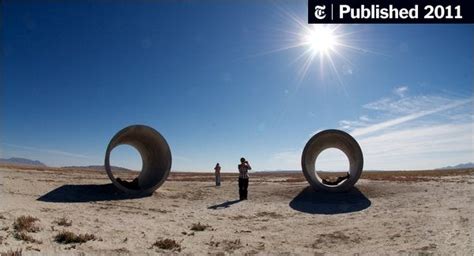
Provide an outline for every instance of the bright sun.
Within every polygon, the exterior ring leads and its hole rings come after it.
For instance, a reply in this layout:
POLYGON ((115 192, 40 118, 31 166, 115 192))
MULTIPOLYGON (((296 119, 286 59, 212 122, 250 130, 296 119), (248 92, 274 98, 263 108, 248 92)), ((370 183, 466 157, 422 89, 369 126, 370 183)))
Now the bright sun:
POLYGON ((283 42, 281 47, 261 54, 273 53, 298 48, 303 50, 291 63, 302 63, 297 72, 300 83, 315 66, 319 67, 319 76, 324 77, 327 72, 324 67, 329 67, 331 74, 335 74, 335 76, 341 85, 343 84, 339 71, 346 72, 352 72, 351 68, 352 64, 348 57, 348 50, 365 53, 370 51, 361 48, 355 45, 354 36, 358 32, 353 30, 347 31, 349 28, 339 24, 308 24, 298 16, 293 14, 289 11, 283 10, 284 14, 292 25, 291 29, 280 30, 285 33, 281 42, 283 42))
POLYGON ((302 44, 307 45, 311 50, 313 54, 323 53, 328 54, 330 50, 335 50, 334 48, 338 43, 337 39, 333 31, 329 27, 321 25, 317 25, 307 28, 303 36, 302 40, 302 44))

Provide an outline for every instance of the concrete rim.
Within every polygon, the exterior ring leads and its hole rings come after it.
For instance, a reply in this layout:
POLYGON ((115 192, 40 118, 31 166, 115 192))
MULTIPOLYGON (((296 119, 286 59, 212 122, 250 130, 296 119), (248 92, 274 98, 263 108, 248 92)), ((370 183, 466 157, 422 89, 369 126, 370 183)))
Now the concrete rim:
POLYGON ((118 189, 129 194, 142 195, 151 194, 163 184, 170 173, 172 162, 171 152, 168 144, 162 135, 157 131, 149 126, 141 125, 131 125, 119 131, 111 140, 108 145, 105 156, 105 169, 109 178, 118 189), (120 145, 129 145, 138 150, 143 162, 142 169, 138 176, 138 183, 141 189, 131 189, 124 186, 117 181, 112 172, 110 165, 110 155, 113 149, 120 145))
POLYGON ((342 192, 347 191, 352 188, 361 176, 363 169, 363 153, 357 141, 350 135, 344 131, 333 129, 328 129, 320 132, 313 136, 307 143, 303 151, 301 161, 303 173, 305 177, 312 187, 317 190, 321 190, 329 192, 342 192), (336 148, 342 151, 347 157, 349 161, 349 166, 350 177, 346 180, 337 185, 329 185, 323 184, 321 179, 317 174, 315 164, 317 158, 322 151, 329 148, 336 148))

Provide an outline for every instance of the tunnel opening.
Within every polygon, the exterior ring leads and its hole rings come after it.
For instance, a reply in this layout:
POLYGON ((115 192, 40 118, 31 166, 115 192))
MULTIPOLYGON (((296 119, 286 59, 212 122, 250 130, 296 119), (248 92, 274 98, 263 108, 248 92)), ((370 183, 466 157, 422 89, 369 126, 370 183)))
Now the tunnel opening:
POLYGON ((344 153, 344 152, 336 148, 327 148, 322 151, 316 158, 315 165, 315 173, 316 177, 319 181, 325 185, 330 186, 336 186, 342 183, 347 181, 350 176, 349 161, 348 157, 344 153))
POLYGON ((105 169, 110 179, 115 186, 122 191, 133 194, 151 194, 163 184, 168 176, 171 169, 172 162, 170 149, 164 137, 157 131, 150 127, 142 125, 132 125, 121 130, 112 138, 107 148, 105 159, 105 169), (137 177, 133 178, 132 181, 119 179, 115 177, 110 164, 110 158, 112 150, 122 145, 127 145, 136 149, 141 157, 142 161, 142 167, 137 177))
POLYGON ((112 150, 110 159, 111 165, 111 170, 114 177, 116 181, 125 187, 129 189, 140 190, 138 179, 140 173, 141 173, 143 165, 143 161, 141 156, 138 150, 132 146, 128 145, 119 145, 112 150))

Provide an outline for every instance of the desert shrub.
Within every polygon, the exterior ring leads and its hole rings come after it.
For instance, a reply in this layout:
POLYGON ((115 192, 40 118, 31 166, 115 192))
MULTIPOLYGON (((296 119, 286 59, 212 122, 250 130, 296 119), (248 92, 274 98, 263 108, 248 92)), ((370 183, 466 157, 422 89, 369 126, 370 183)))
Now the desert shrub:
POLYGON ((68 218, 63 217, 55 221, 54 222, 54 223, 60 226, 64 226, 67 227, 72 225, 72 221, 67 219, 68 218))
POLYGON ((26 242, 35 243, 41 244, 42 242, 35 239, 31 236, 27 234, 24 232, 19 232, 15 231, 13 234, 13 237, 18 240, 21 240, 26 242))
POLYGON ((95 240, 97 238, 92 234, 81 234, 77 235, 72 232, 68 231, 61 231, 56 235, 54 236, 54 240, 58 243, 66 244, 75 243, 84 243, 91 240, 95 240))
POLYGON ((153 247, 157 247, 161 249, 168 250, 172 250, 181 251, 181 245, 174 240, 172 239, 159 239, 161 240, 157 240, 152 246, 153 247))
POLYGON ((39 220, 38 219, 34 217, 30 216, 21 216, 16 219, 15 220, 13 226, 14 230, 18 232, 35 232, 39 231, 39 227, 35 225, 35 222, 39 220))
POLYGON ((197 223, 192 224, 191 229, 193 231, 203 231, 207 229, 208 228, 210 227, 207 225, 202 224, 199 222, 197 223))

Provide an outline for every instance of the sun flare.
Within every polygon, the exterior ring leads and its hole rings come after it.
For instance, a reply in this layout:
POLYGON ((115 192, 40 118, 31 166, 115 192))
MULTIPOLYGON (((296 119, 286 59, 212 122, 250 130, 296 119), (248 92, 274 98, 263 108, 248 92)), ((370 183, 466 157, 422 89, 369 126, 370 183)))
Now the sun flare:
POLYGON ((357 45, 362 41, 358 37, 359 30, 355 30, 353 26, 347 26, 339 24, 309 24, 300 17, 285 9, 281 9, 285 22, 289 24, 287 28, 277 28, 276 31, 279 31, 278 40, 281 45, 274 49, 254 55, 258 56, 296 49, 302 50, 289 64, 300 64, 297 73, 298 83, 302 83, 310 72, 322 79, 329 76, 335 77, 339 84, 344 85, 342 75, 352 74, 352 69, 351 52, 362 53, 376 53, 357 45))
POLYGON ((305 33, 302 39, 302 44, 307 45, 311 50, 313 54, 323 53, 328 54, 330 50, 334 50, 338 43, 337 38, 333 30, 326 26, 316 25, 306 29, 305 33))
POLYGON ((306 24, 298 23, 300 26, 300 31, 297 33, 298 37, 294 39, 299 41, 291 47, 303 48, 303 53, 295 59, 298 60, 303 59, 303 64, 299 72, 300 79, 303 79, 311 68, 314 61, 318 59, 320 75, 324 77, 324 66, 329 66, 332 70, 340 83, 342 84, 342 80, 339 73, 340 63, 336 63, 336 59, 341 58, 345 61, 348 60, 343 56, 342 51, 346 48, 352 48, 345 41, 345 35, 347 34, 342 32, 342 26, 338 25, 306 24))

